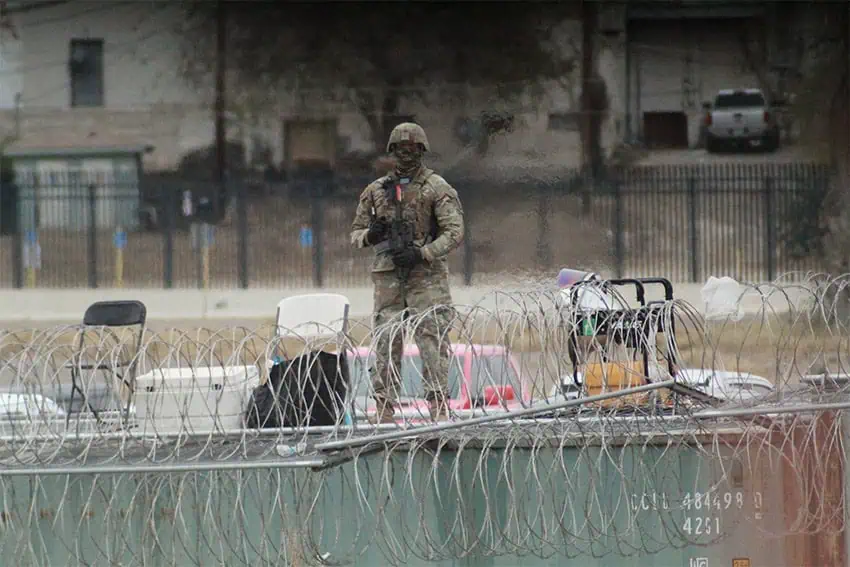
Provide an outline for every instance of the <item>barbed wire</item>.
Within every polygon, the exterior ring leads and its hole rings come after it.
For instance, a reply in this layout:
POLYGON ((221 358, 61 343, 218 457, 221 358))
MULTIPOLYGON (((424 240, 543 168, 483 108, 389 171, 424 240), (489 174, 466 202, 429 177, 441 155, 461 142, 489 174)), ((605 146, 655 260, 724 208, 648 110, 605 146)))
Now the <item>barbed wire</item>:
POLYGON ((712 545, 753 532, 770 539, 843 530, 843 411, 850 406, 845 367, 850 276, 790 274, 769 284, 739 283, 708 309, 675 298, 662 280, 584 280, 564 289, 529 286, 525 292, 497 292, 474 305, 427 309, 375 328, 363 321, 326 320, 303 325, 150 330, 130 327, 70 326, 2 332, 0 338, 0 452, 0 551, 37 564, 181 564, 346 564, 368 559, 394 565, 475 556, 591 557, 662 554, 691 546, 712 545), (402 404, 395 423, 371 425, 370 370, 378 343, 401 336, 408 345, 437 317, 439 337, 451 344, 451 418, 434 423, 422 398, 422 355, 413 349, 389 371, 400 376, 402 404))

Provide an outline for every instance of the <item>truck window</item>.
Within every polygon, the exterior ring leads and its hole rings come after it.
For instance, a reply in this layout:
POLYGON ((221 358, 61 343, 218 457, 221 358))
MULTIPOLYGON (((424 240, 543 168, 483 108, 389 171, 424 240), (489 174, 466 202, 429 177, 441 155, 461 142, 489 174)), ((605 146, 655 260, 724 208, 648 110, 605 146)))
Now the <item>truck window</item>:
POLYGON ((715 100, 714 107, 720 109, 754 107, 765 106, 765 100, 762 94, 758 93, 749 93, 741 92, 737 93, 718 95, 715 100))
MULTIPOLYGON (((406 397, 424 397, 424 389, 422 383, 422 358, 418 356, 407 356, 402 359, 402 389, 401 396, 406 397)), ((355 396, 371 396, 371 382, 370 367, 374 365, 374 356, 370 356, 367 360, 357 357, 351 359, 351 370, 350 375, 351 379, 356 385, 355 396)), ((452 357, 450 361, 448 381, 449 397, 454 398, 459 397, 462 372, 462 361, 457 357, 452 357)))
POLYGON ((471 365, 470 390, 470 395, 473 399, 483 397, 485 388, 489 386, 500 386, 511 385, 517 398, 521 396, 521 387, 519 379, 507 355, 499 354, 500 355, 473 356, 471 365))

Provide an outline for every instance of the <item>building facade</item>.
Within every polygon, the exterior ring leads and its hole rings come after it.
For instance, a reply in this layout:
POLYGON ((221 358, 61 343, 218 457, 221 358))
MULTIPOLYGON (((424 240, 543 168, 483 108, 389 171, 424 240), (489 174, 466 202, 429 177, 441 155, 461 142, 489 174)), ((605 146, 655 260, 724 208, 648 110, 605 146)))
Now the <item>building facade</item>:
POLYGON ((181 10, 168 3, 132 2, 83 2, 75 1, 42 6, 37 2, 20 3, 25 9, 12 10, 10 16, 13 30, 3 29, 0 38, 0 59, 4 80, 0 82, 0 113, 3 135, 18 151, 38 148, 136 146, 153 146, 154 150, 148 157, 150 167, 169 167, 176 157, 208 144, 212 138, 213 120, 204 97, 193 91, 179 77, 179 35, 181 10))
MULTIPOLYGON (((181 7, 165 2, 69 2, 59 3, 20 2, 11 14, 12 28, 0 31, 0 129, 17 150, 64 147, 153 146, 144 163, 147 169, 174 169, 186 155, 212 146, 214 138, 212 94, 191 88, 181 75, 181 34, 186 21, 181 7)), ((610 108, 603 125, 603 146, 609 151, 622 142, 641 141, 652 147, 696 147, 703 105, 719 88, 760 86, 763 79, 741 49, 746 42, 776 43, 767 30, 776 17, 773 4, 758 2, 730 4, 706 0, 669 5, 632 3, 600 8, 597 28, 596 67, 607 88, 610 108)), ((577 167, 581 159, 578 112, 580 81, 577 65, 574 75, 553 86, 543 99, 500 105, 474 99, 462 108, 409 103, 402 111, 425 124, 438 158, 446 163, 473 154, 457 125, 485 110, 502 112, 515 117, 513 132, 493 138, 486 156, 493 164, 520 165, 532 162, 577 167)), ((365 152, 375 147, 367 123, 356 112, 339 105, 318 110, 303 108, 282 98, 280 107, 254 117, 250 125, 231 115, 228 137, 243 144, 249 153, 263 146, 269 159, 277 165, 298 154, 365 152)), ((581 20, 565 22, 566 48, 581 50, 581 20)))
POLYGON ((695 148, 700 142, 700 126, 705 114, 704 104, 712 101, 719 90, 733 88, 762 88, 767 90, 770 72, 766 58, 772 38, 769 34, 771 19, 777 9, 776 3, 752 2, 733 3, 706 0, 699 2, 679 2, 675 7, 657 3, 631 3, 625 14, 627 32, 623 55, 622 94, 627 103, 623 110, 627 120, 626 136, 640 140, 646 147, 695 148))

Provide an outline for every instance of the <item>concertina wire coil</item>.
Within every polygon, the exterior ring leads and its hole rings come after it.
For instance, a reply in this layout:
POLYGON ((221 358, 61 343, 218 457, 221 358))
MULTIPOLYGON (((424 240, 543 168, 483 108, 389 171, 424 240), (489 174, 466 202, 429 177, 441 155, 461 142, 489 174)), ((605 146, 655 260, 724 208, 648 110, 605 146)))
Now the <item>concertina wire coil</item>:
MULTIPOLYGON (((471 403, 454 409, 451 421, 431 423, 423 404, 406 405, 398 424, 371 426, 351 406, 331 402, 336 421, 327 425, 250 428, 242 421, 252 391, 265 385, 274 359, 307 361, 296 369, 300 388, 310 379, 317 352, 346 353, 354 407, 368 399, 370 361, 355 354, 374 351, 380 335, 412 341, 427 312, 374 329, 352 320, 346 331, 315 338, 272 326, 150 330, 104 327, 63 326, 0 333, 0 379, 3 387, 27 394, 17 411, 0 418, 0 551, 27 564, 239 565, 274 564, 348 564, 368 556, 390 565, 511 554, 540 557, 630 556, 717 542, 748 525, 763 538, 842 530, 846 522, 830 464, 844 455, 843 410, 850 405, 843 375, 848 339, 850 276, 811 275, 743 286, 739 302, 748 306, 747 314, 707 320, 697 308, 681 300, 659 301, 624 342, 581 330, 579 311, 555 291, 500 292, 474 306, 455 306, 453 319, 440 331, 446 342, 477 352, 478 344, 502 347, 476 367, 468 386, 471 403), (675 389, 667 360, 680 367, 752 373, 773 383, 762 395, 711 402, 675 389), (602 390, 573 399, 560 394, 559 380, 573 375, 572 348, 586 373, 610 363, 626 370, 619 390, 603 380, 602 390), (723 522, 695 530, 687 514, 700 507, 724 509, 723 522), (164 388, 163 369, 183 369, 186 391, 164 388), (790 491, 799 497, 779 522, 770 505, 790 491), (642 366, 632 353, 646 351, 649 380, 631 370, 642 366), (503 389, 511 368, 516 374, 513 400, 503 389), (147 393, 147 417, 139 418, 140 393, 147 393), (156 403, 166 403, 169 414, 156 415, 156 403), (224 385, 210 394, 208 381, 224 385)), ((394 367, 409 389, 421 388, 421 362, 394 367)), ((609 312, 607 329, 634 329, 635 309, 609 312)), ((454 368, 456 395, 465 369, 454 368)))

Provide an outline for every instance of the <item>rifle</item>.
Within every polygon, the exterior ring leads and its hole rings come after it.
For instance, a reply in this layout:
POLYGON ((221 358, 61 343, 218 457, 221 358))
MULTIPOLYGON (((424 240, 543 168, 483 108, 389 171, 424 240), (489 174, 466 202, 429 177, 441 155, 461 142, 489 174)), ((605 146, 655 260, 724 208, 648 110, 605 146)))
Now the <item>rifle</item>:
MULTIPOLYGON (((410 247, 414 246, 414 236, 413 227, 411 223, 405 221, 403 217, 403 191, 401 183, 397 183, 393 186, 389 181, 387 187, 391 192, 390 196, 394 203, 395 214, 389 226, 388 247, 390 254, 403 250, 410 247)), ((396 271, 400 283, 402 296, 404 298, 405 290, 405 284, 409 274, 409 270, 397 266, 396 271)))

